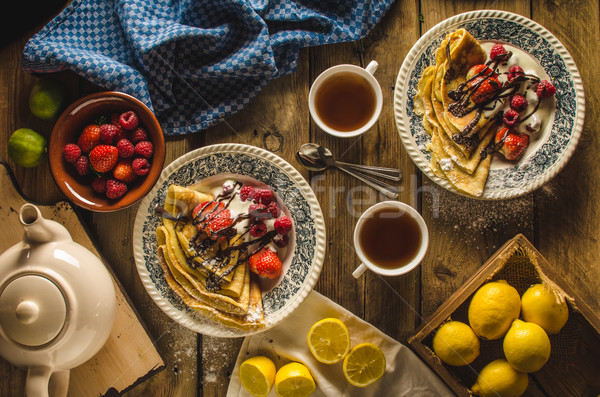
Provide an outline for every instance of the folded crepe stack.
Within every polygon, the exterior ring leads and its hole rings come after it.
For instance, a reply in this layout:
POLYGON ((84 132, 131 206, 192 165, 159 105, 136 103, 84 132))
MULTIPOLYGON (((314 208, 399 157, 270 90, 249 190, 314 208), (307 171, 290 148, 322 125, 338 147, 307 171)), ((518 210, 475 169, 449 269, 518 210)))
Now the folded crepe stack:
POLYGON ((423 127, 433 137, 427 149, 432 153, 430 166, 435 175, 448 180, 454 188, 461 192, 478 197, 482 195, 490 168, 491 156, 481 156, 483 152, 495 135, 496 120, 474 111, 460 117, 454 115, 448 110, 453 101, 448 94, 466 82, 466 74, 472 66, 485 63, 487 55, 475 38, 466 29, 460 29, 447 35, 436 52, 435 64, 428 67, 424 70, 417 87, 418 91, 414 99, 414 109, 416 114, 423 118, 423 127))
POLYGON ((158 256, 166 281, 173 291, 183 300, 186 305, 212 320, 222 324, 244 330, 253 330, 265 327, 261 288, 256 277, 249 269, 248 260, 238 261, 239 250, 232 250, 227 259, 222 265, 210 260, 219 250, 241 243, 241 236, 237 235, 212 246, 209 250, 201 255, 195 251, 191 239, 208 238, 199 232, 189 215, 198 204, 214 200, 212 196, 190 189, 172 184, 168 190, 164 206, 165 210, 174 216, 183 215, 177 222, 163 217, 163 221, 156 231, 158 246, 158 256))

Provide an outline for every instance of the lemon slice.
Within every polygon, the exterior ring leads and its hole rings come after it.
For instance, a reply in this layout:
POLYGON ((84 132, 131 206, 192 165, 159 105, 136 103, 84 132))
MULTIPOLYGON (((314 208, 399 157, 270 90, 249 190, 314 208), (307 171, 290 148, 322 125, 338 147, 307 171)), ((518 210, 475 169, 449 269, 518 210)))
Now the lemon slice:
POLYGON ((243 361, 239 368, 239 376, 242 384, 247 391, 252 395, 256 397, 264 397, 268 395, 274 383, 276 374, 276 367, 272 360, 263 356, 255 356, 243 361))
POLYGON ((378 381, 384 374, 386 370, 386 360, 384 355, 379 347, 371 343, 363 343, 353 347, 343 361, 343 372, 348 382, 354 386, 361 387, 366 387, 378 381))
POLYGON ((292 362, 280 368, 275 377, 275 390, 278 396, 283 397, 307 397, 317 388, 313 378, 308 369, 305 365, 297 362, 292 362))
POLYGON ((322 363, 331 364, 341 361, 346 355, 350 349, 350 337, 349 332, 345 324, 337 318, 326 318, 317 322, 312 326, 307 335, 307 341, 309 348, 315 359, 322 363))

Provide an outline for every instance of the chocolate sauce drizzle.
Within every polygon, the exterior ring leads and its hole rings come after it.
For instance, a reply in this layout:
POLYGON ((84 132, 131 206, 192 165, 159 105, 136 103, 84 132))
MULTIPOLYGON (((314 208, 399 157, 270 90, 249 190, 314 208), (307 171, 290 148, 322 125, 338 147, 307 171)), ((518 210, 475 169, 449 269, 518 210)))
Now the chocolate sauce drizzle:
MULTIPOLYGON (((194 269, 201 265, 208 270, 208 276, 206 280, 206 287, 208 291, 216 292, 221 288, 226 277, 233 272, 240 265, 244 263, 253 255, 270 243, 277 235, 276 231, 272 230, 257 238, 243 241, 245 237, 249 234, 252 227, 263 220, 271 217, 271 213, 267 211, 238 214, 232 221, 231 225, 215 231, 199 231, 212 219, 228 208, 233 200, 239 193, 240 182, 236 181, 233 187, 224 190, 212 201, 205 202, 191 222, 200 230, 189 240, 190 248, 195 254, 187 258, 187 265, 194 269), (225 240, 229 241, 237 235, 236 225, 245 220, 251 221, 235 244, 229 244, 223 248, 221 243, 225 240), (197 258, 202 259, 201 263, 195 260, 197 258), (237 261, 235 257, 237 253, 237 261)), ((190 221, 191 213, 175 220, 177 223, 190 221)), ((164 216, 164 211, 157 210, 157 215, 164 216)), ((165 216, 170 220, 174 217, 165 216)))
MULTIPOLYGON (((456 142, 460 144, 465 144, 469 146, 475 146, 478 142, 478 138, 475 134, 475 127, 478 123, 484 111, 493 109, 498 101, 511 96, 519 91, 522 84, 528 82, 532 85, 537 83, 541 80, 536 76, 522 73, 515 76, 512 80, 499 85, 496 76, 500 74, 498 70, 498 66, 507 62, 512 55, 512 51, 492 59, 485 63, 486 68, 484 68, 478 73, 460 85, 454 90, 448 92, 448 95, 454 102, 448 105, 448 110, 454 117, 462 117, 472 112, 476 112, 475 116, 463 129, 459 134, 454 134, 452 138, 456 142), (473 94, 486 82, 495 89, 485 99, 478 103, 473 103, 472 98, 473 94)), ((520 122, 527 120, 539 108, 539 100, 533 111, 521 119, 520 122)), ((449 55, 449 45, 447 45, 446 50, 448 62, 452 61, 449 55)), ((444 77, 444 79, 451 78, 455 72, 448 75, 448 71, 444 77)))

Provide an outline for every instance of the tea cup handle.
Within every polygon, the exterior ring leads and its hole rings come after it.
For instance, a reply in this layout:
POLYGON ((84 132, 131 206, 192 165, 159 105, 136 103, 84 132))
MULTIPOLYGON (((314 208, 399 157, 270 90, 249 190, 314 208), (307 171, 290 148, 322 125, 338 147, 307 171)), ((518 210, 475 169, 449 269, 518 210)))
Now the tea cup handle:
POLYGON ((361 265, 356 268, 352 273, 353 277, 358 279, 367 269, 367 267, 365 264, 361 263, 361 265))
POLYGON ((48 391, 50 375, 51 376, 54 368, 47 366, 33 366, 28 368, 25 387, 26 397, 48 397, 49 395, 48 391))
POLYGON ((377 69, 379 65, 377 61, 374 60, 370 62, 365 69, 369 74, 373 75, 377 69))

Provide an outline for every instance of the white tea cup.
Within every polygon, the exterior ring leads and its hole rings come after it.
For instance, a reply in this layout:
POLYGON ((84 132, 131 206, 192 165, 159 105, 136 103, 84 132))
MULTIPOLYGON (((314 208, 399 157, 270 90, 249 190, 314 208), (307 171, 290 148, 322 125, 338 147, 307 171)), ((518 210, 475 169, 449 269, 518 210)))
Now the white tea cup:
POLYGON ((421 215, 409 205, 398 201, 385 201, 376 204, 367 209, 360 217, 355 227, 354 234, 354 247, 357 255, 361 261, 361 265, 356 268, 351 275, 358 279, 367 269, 384 276, 396 276, 408 273, 417 267, 424 257, 428 248, 429 238, 428 229, 421 215), (394 254, 404 253, 405 257, 398 261, 398 266, 383 265, 384 261, 381 257, 387 254, 391 249, 394 254), (373 239, 363 233, 374 232, 378 233, 373 239), (395 241, 401 235, 406 240, 402 241, 395 241), (382 249, 381 245, 384 245, 390 249, 382 249), (408 247, 409 243, 414 246, 408 247))
POLYGON ((382 110, 383 98, 381 87, 373 74, 380 65, 375 61, 371 61, 366 68, 350 64, 343 64, 334 66, 321 73, 315 80, 310 88, 308 100, 311 117, 322 130, 331 135, 344 138, 357 136, 367 131, 377 122, 382 110))

